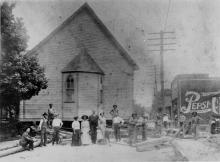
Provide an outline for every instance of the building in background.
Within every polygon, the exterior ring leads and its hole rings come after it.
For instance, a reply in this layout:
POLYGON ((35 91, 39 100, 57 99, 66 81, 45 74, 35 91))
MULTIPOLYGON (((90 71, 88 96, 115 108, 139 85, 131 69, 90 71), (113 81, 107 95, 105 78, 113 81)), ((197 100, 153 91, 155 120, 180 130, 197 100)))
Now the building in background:
POLYGON ((220 78, 209 77, 209 75, 207 74, 180 74, 182 75, 177 75, 172 82, 171 86, 172 92, 172 107, 174 116, 175 116, 179 117, 179 113, 182 112, 188 117, 190 117, 192 112, 196 112, 203 118, 206 123, 214 116, 219 116, 220 114, 220 103, 219 105, 220 97, 220 78))
POLYGON ((38 96, 34 96, 29 100, 21 102, 20 109, 20 113, 19 117, 21 121, 30 121, 39 120, 43 112, 47 111, 49 102, 53 104, 55 109, 60 115, 64 121, 72 121, 74 116, 86 114, 90 116, 91 110, 104 111, 106 116, 110 118, 109 112, 114 104, 118 105, 120 115, 124 118, 128 118, 133 111, 133 93, 134 71, 138 69, 137 65, 97 16, 88 4, 84 4, 71 16, 29 52, 28 54, 38 56, 40 65, 45 68, 46 77, 48 78, 48 88, 40 92, 38 96))

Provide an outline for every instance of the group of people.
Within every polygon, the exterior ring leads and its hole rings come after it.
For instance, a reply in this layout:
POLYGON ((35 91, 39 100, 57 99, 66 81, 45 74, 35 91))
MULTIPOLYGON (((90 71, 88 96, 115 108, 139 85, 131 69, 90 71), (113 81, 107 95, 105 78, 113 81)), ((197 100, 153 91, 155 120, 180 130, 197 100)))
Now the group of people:
MULTIPOLYGON (((59 114, 55 112, 55 111, 52 104, 49 104, 49 106, 48 113, 44 112, 42 115, 42 117, 39 124, 38 129, 40 131, 41 137, 41 141, 40 146, 46 146, 47 142, 47 138, 48 128, 52 128, 53 130, 52 144, 54 145, 55 141, 58 145, 59 139, 60 141, 59 134, 60 128, 62 127, 63 123, 61 119, 59 118, 59 114)), ((24 133, 23 133, 21 138, 19 142, 22 147, 29 150, 33 150, 33 144, 35 140, 35 139, 30 136, 29 134, 31 129, 28 127, 24 133)))
MULTIPOLYGON (((97 115, 95 111, 93 110, 91 115, 90 116, 84 115, 82 117, 81 126, 80 128, 80 123, 78 117, 74 117, 74 120, 72 124, 73 133, 72 140, 72 146, 86 145, 98 143, 106 144, 108 143, 109 145, 109 138, 111 131, 106 126, 106 120, 104 112, 102 112, 97 115)), ((112 116, 112 121, 113 121, 112 125, 114 132, 115 138, 117 142, 121 140, 120 131, 120 129, 124 121, 120 116, 119 118, 119 112, 117 108, 117 105, 113 105, 113 109, 109 112, 112 116)))
POLYGON ((197 129, 198 124, 199 126, 200 121, 203 121, 204 119, 200 117, 197 113, 198 112, 192 112, 191 116, 186 120, 186 116, 181 112, 180 111, 179 122, 180 129, 183 135, 187 134, 191 134, 195 137, 193 138, 197 138, 198 134, 197 129))
POLYGON ((61 119, 59 118, 59 114, 55 112, 55 111, 52 106, 54 105, 50 104, 49 105, 48 113, 46 113, 46 112, 42 114, 42 119, 41 119, 38 127, 41 133, 41 146, 46 146, 47 142, 47 138, 48 128, 52 128, 53 129, 53 133, 52 144, 53 146, 56 141, 56 144, 58 144, 60 138, 59 137, 59 133, 61 126, 62 128, 63 123, 61 119))
POLYGON ((72 146, 88 145, 93 143, 94 144, 99 140, 102 140, 102 142, 107 142, 105 141, 106 123, 106 119, 104 116, 104 112, 99 113, 99 115, 98 116, 94 110, 93 110, 91 115, 90 116, 84 115, 81 118, 82 120, 80 125, 80 121, 78 117, 74 117, 74 121, 72 123, 72 128, 73 132, 72 139, 72 146), (98 139, 97 138, 98 135, 98 139))
POLYGON ((137 141, 137 137, 139 133, 140 135, 140 131, 142 135, 142 141, 145 141, 147 138, 147 133, 146 135, 147 127, 148 115, 144 114, 142 116, 138 117, 137 113, 133 113, 129 119, 128 122, 128 135, 129 139, 128 141, 129 145, 132 145, 136 143, 137 141))
MULTIPOLYGON (((110 144, 110 135, 113 129, 115 140, 118 143, 121 139, 121 128, 124 124, 124 120, 119 116, 119 111, 117 105, 113 105, 113 109, 109 112, 112 117, 112 129, 107 128, 106 120, 104 112, 100 112, 98 115, 93 109, 91 116, 84 115, 80 118, 77 116, 75 116, 72 125, 72 141, 71 145, 74 146, 86 145, 98 143, 105 144, 110 144)), ((54 143, 58 144, 60 139, 59 134, 60 130, 63 125, 63 121, 59 118, 59 114, 55 112, 52 104, 49 105, 48 113, 43 113, 38 128, 40 132, 41 136, 41 141, 40 146, 46 146, 47 142, 47 138, 48 128, 52 128, 53 132, 52 145, 54 145, 54 143)), ((146 141, 146 126, 147 116, 145 116, 138 118, 137 114, 133 113, 128 122, 129 144, 131 145, 137 142, 137 138, 138 130, 141 126, 142 130, 142 139, 146 141)), ((33 149, 34 139, 29 135, 30 129, 29 127, 23 134, 20 143, 23 147, 28 147, 29 150, 33 149)))

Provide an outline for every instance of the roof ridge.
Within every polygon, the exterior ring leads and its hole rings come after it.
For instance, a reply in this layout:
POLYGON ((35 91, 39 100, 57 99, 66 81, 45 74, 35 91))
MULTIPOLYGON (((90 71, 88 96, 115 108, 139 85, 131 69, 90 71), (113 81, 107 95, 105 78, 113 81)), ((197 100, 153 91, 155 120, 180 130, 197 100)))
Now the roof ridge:
POLYGON ((102 28, 104 35, 105 33, 108 37, 113 43, 121 52, 119 52, 121 56, 125 58, 130 65, 136 70, 138 69, 138 65, 135 62, 127 52, 122 46, 115 38, 111 32, 110 31, 99 18, 93 10, 86 1, 80 8, 79 8, 70 16, 61 24, 56 28, 46 37, 41 41, 33 48, 29 51, 26 53, 29 54, 34 53, 36 49, 43 45, 47 41, 51 39, 54 35, 56 33, 64 27, 76 16, 83 10, 85 9, 90 13, 94 20, 100 28, 101 30, 102 28))

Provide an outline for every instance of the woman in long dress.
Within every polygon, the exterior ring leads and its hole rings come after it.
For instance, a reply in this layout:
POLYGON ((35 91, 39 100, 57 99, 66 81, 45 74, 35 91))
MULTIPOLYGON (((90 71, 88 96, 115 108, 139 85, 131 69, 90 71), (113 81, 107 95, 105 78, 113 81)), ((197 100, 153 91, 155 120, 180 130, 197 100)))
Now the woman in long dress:
POLYGON ((106 142, 105 139, 106 123, 106 118, 104 116, 104 112, 100 113, 99 117, 99 121, 98 122, 99 128, 101 132, 101 137, 102 135, 101 140, 102 138, 103 142, 106 142))
POLYGON ((81 129, 82 133, 81 140, 83 145, 87 145, 91 144, 91 138, 89 133, 90 131, 90 127, 88 119, 88 116, 85 115, 83 116, 82 117, 83 120, 81 124, 81 129))

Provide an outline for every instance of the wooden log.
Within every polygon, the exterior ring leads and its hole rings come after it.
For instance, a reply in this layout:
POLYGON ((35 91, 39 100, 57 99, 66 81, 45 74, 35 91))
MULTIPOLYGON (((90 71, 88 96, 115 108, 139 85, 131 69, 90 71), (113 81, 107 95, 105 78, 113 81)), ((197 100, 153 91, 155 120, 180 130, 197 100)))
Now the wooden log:
POLYGON ((72 132, 68 132, 66 131, 60 130, 60 133, 64 134, 68 136, 72 136, 72 132))
MULTIPOLYGON (((22 146, 18 146, 16 147, 2 151, 0 151, 0 157, 8 156, 9 155, 24 151, 25 150, 22 146)), ((34 142, 34 148, 39 146, 40 144, 40 140, 36 140, 38 141, 34 142)))
MULTIPOLYGON (((61 138, 67 138, 68 135, 62 132, 59 133, 59 134, 61 138)), ((51 136, 53 134, 53 130, 51 129, 47 130, 47 131, 51 136)))
POLYGON ((6 150, 16 147, 18 147, 18 144, 13 144, 15 145, 5 147, 0 149, 0 152, 6 150))
POLYGON ((7 141, 6 144, 1 145, 0 147, 0 151, 6 150, 12 148, 19 146, 19 140, 14 140, 16 141, 9 141, 11 142, 7 144, 7 141))

